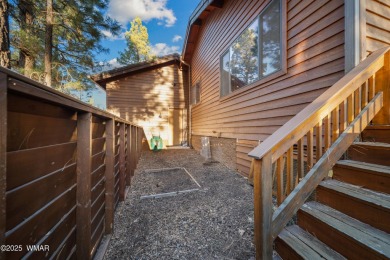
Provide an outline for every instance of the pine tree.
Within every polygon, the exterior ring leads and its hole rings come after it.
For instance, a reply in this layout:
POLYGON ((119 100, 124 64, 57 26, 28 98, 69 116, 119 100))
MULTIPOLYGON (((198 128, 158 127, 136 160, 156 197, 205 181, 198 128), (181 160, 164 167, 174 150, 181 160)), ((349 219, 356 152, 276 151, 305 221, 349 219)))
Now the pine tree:
POLYGON ((153 57, 150 52, 151 49, 148 35, 147 28, 142 24, 142 20, 138 17, 135 17, 131 23, 130 30, 125 33, 125 37, 127 42, 127 48, 123 52, 119 52, 120 56, 117 61, 122 64, 129 64, 136 63, 153 59, 153 57))
POLYGON ((8 1, 4 0, 0 0, 0 33, 1 31, 0 38, 0 66, 1 66, 9 68, 11 67, 10 62, 10 52, 9 31, 9 18, 8 1))

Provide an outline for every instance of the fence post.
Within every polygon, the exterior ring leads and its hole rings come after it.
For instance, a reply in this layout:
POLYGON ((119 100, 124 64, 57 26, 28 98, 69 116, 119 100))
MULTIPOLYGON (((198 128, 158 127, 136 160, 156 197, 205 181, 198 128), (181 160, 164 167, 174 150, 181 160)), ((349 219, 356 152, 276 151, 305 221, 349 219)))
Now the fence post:
POLYGON ((272 160, 269 153, 260 160, 253 159, 252 164, 253 164, 254 184, 254 226, 256 254, 256 259, 263 259, 265 260, 272 259, 273 247, 273 243, 271 230, 272 224, 272 160))
MULTIPOLYGON (((0 127, 0 245, 5 245, 6 219, 6 178, 7 168, 6 162, 7 140, 7 94, 8 78, 6 74, 0 73, 0 127)), ((5 251, 0 250, 0 259, 5 259, 5 251)))
POLYGON ((126 130, 127 128, 127 141, 126 158, 127 163, 126 170, 126 186, 130 186, 131 182, 132 165, 131 164, 131 145, 132 147, 131 138, 131 125, 127 125, 126 130))
POLYGON ((121 122, 120 126, 119 135, 120 133, 119 142, 119 170, 120 168, 119 177, 119 191, 120 201, 122 201, 125 199, 126 179, 125 180, 126 169, 125 162, 126 164, 125 155, 125 124, 121 122))
POLYGON ((115 194, 115 154, 115 123, 113 119, 106 120, 106 150, 105 165, 106 163, 105 176, 106 179, 105 184, 105 234, 109 234, 112 233, 113 227, 114 214, 115 204, 114 198, 115 194))
POLYGON ((135 172, 136 164, 136 128, 135 126, 131 126, 131 148, 130 152, 131 160, 131 176, 133 177, 135 172))
POLYGON ((78 134, 77 141, 77 233, 77 259, 91 259, 91 215, 91 168, 92 146, 92 113, 87 113, 79 112, 77 116, 77 130, 78 134))

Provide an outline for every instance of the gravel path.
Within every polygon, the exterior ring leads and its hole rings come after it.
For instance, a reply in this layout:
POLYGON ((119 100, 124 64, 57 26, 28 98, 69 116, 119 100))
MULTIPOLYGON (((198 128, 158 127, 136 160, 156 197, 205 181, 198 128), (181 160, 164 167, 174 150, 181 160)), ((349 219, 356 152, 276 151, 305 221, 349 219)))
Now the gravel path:
POLYGON ((253 230, 253 189, 243 177, 219 163, 203 164, 204 160, 195 150, 183 149, 181 150, 165 150, 158 152, 144 151, 140 160, 136 174, 132 180, 132 186, 125 202, 119 204, 115 218, 114 232, 104 259, 254 259, 253 230), (191 192, 169 197, 140 199, 141 196, 182 190, 194 190, 191 192), (202 187, 198 186, 184 170, 178 169, 163 171, 150 171, 150 169, 184 167, 202 187))

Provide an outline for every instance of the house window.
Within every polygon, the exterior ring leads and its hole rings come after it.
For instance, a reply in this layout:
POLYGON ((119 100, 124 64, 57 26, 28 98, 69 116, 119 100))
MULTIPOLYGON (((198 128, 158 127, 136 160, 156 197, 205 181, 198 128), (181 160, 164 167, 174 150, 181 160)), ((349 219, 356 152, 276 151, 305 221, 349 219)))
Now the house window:
POLYGON ((234 91, 257 81, 280 70, 282 65, 281 58, 281 0, 273 0, 251 24, 248 28, 245 29, 220 58, 220 95, 224 96, 234 91))
POLYGON ((191 88, 191 105, 194 105, 199 103, 200 101, 200 86, 199 82, 197 83, 193 86, 191 88))

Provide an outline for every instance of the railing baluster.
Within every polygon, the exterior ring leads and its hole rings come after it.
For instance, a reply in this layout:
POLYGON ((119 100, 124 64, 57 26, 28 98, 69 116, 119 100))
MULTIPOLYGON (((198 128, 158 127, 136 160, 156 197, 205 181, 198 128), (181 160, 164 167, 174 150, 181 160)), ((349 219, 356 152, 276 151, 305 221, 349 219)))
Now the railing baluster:
POLYGON ((346 130, 348 124, 347 119, 347 113, 348 109, 347 106, 347 102, 345 101, 341 103, 340 108, 340 134, 346 130))
POLYGON ((310 129, 308 133, 307 134, 307 162, 308 172, 311 169, 314 163, 313 162, 314 153, 313 152, 313 129, 310 129))
POLYGON ((318 124, 316 126, 316 161, 318 161, 322 156, 322 124, 322 120, 320 120, 318 124))
POLYGON ((339 111, 338 107, 332 111, 332 143, 334 143, 337 139, 339 135, 339 111))
POLYGON ((367 105, 369 100, 368 99, 368 81, 367 81, 362 85, 361 90, 362 95, 361 98, 361 103, 362 101, 361 105, 363 108, 367 105))
POLYGON ((355 98, 354 98, 355 96, 353 91, 352 93, 347 99, 347 104, 348 112, 347 110, 348 121, 348 125, 352 122, 355 117, 354 110, 355 112, 354 106, 354 102, 355 98))
POLYGON ((277 160, 276 164, 276 168, 277 172, 276 171, 277 183, 277 202, 279 206, 282 202, 283 202, 285 197, 284 186, 284 156, 282 156, 277 160))
POLYGON ((375 85, 375 74, 371 76, 368 80, 368 93, 369 91, 368 96, 369 100, 372 100, 375 95, 375 90, 376 92, 375 85))
POLYGON ((329 148, 331 144, 331 127, 330 118, 330 114, 328 114, 324 119, 324 140, 325 150, 326 152, 329 148))
POLYGON ((291 148, 287 151, 286 157, 286 161, 287 183, 287 195, 289 195, 293 189, 294 188, 294 184, 293 167, 293 147, 289 147, 291 148))
POLYGON ((303 138, 301 138, 298 142, 297 147, 298 151, 298 156, 297 161, 298 159, 298 164, 297 169, 298 167, 298 173, 299 179, 301 179, 303 178, 305 174, 304 163, 304 149, 303 138))
POLYGON ((87 113, 79 112, 77 116, 77 183, 77 259, 91 259, 91 251, 92 247, 91 238, 91 176, 92 159, 91 161, 92 153, 92 113, 87 113))
POLYGON ((354 106, 354 117, 355 117, 360 113, 361 109, 361 89, 360 87, 355 91, 354 106))
POLYGON ((110 119, 106 121, 106 153, 105 162, 106 166, 105 173, 105 228, 105 234, 109 234, 112 233, 113 227, 114 216, 115 204, 115 176, 114 178, 115 172, 115 123, 113 119, 110 119))

